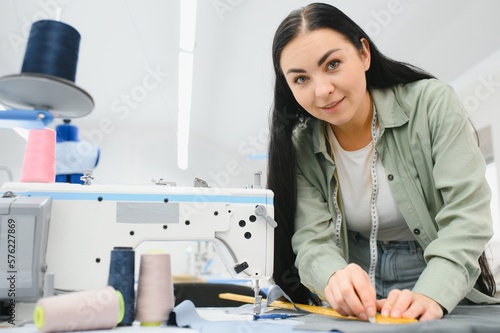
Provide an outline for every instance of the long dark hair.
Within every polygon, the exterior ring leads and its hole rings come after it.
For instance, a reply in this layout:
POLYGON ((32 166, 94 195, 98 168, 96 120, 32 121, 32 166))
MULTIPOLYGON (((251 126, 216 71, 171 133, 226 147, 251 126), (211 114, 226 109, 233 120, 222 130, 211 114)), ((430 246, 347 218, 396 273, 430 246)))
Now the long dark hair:
MULTIPOLYGON (((273 40, 272 55, 275 74, 274 102, 270 122, 270 133, 267 187, 273 191, 275 195, 274 201, 275 219, 278 223, 275 233, 274 272, 273 276, 274 280, 295 302, 304 303, 317 303, 317 298, 313 298, 309 290, 301 283, 295 264, 295 255, 292 249, 291 240, 294 230, 294 221, 297 201, 295 172, 296 158, 295 151, 292 141, 292 133, 296 126, 311 117, 296 101, 287 83, 281 68, 280 61, 282 50, 290 41, 303 32, 324 28, 335 30, 345 36, 358 50, 362 50, 362 38, 368 42, 371 56, 370 68, 366 73, 367 88, 385 88, 401 84, 405 84, 424 79, 434 78, 430 74, 414 66, 388 58, 380 52, 367 34, 354 22, 340 10, 330 5, 321 3, 312 3, 303 8, 291 12, 278 27, 273 40)), ((481 263, 482 274, 478 281, 480 290, 490 295, 494 292, 494 280, 486 264, 485 268, 481 263)), ((483 252, 482 259, 486 263, 483 252)))

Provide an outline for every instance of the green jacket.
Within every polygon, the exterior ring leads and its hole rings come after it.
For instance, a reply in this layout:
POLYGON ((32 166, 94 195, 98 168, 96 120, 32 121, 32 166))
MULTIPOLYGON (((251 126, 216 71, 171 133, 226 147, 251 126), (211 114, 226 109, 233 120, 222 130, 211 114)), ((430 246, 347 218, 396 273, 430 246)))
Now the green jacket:
MULTIPOLYGON (((485 177, 485 160, 478 146, 475 134, 467 115, 453 89, 440 81, 431 79, 385 89, 374 89, 370 91, 377 109, 380 134, 376 147, 388 178, 393 196, 407 224, 423 248, 427 266, 412 291, 426 295, 439 303, 449 312, 465 297, 475 303, 498 303, 499 300, 486 296, 473 288, 480 273, 478 258, 493 234, 490 206, 491 192, 485 177)), ((294 142, 297 153, 297 212, 292 246, 297 255, 296 264, 303 284, 325 300, 324 289, 331 275, 347 265, 348 251, 346 222, 342 214, 340 227, 336 226, 337 212, 333 201, 334 191, 337 185, 335 167, 325 133, 326 122, 311 119, 294 131, 294 142)), ((342 211, 341 194, 337 193, 338 205, 342 211)))

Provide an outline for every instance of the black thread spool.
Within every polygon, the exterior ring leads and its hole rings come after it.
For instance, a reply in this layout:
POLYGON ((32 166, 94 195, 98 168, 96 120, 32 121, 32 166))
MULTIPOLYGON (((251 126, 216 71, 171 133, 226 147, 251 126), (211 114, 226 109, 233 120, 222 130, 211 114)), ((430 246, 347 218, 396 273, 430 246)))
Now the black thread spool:
POLYGON ((135 292, 134 288, 135 276, 135 253, 131 247, 116 247, 111 251, 110 268, 108 280, 108 285, 121 292, 124 300, 125 308, 124 318, 118 326, 131 326, 135 319, 135 292))
POLYGON ((29 73, 42 74, 65 79, 75 83, 76 70, 78 59, 79 48, 81 37, 78 31, 69 25, 59 21, 47 20, 42 20, 34 23, 31 28, 27 46, 21 71, 23 73, 29 73))

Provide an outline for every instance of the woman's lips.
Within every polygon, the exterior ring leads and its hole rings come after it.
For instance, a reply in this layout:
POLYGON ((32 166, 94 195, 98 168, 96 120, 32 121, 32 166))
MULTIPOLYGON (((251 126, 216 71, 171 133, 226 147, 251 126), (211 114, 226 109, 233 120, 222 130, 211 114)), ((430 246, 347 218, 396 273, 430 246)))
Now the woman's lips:
POLYGON ((332 113, 336 112, 339 108, 339 107, 343 101, 345 97, 340 100, 336 102, 331 103, 320 108, 324 111, 324 112, 329 114, 332 113))

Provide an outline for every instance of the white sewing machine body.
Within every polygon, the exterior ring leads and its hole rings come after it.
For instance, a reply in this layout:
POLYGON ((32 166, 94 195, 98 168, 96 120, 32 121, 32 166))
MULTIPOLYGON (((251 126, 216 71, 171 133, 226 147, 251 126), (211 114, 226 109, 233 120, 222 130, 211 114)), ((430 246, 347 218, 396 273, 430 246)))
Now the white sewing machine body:
MULTIPOLYGON (((156 185, 83 185, 60 183, 6 183, 0 191, 0 196, 9 191, 13 193, 8 204, 13 207, 24 199, 45 198, 51 203, 46 252, 46 271, 54 273, 54 289, 69 290, 84 290, 103 287, 108 282, 110 254, 114 247, 136 247, 144 241, 199 240, 212 241, 225 266, 234 278, 266 279, 272 276, 274 235, 273 216, 273 192, 263 189, 236 189, 193 187, 179 187, 156 185)), ((4 208, 0 216, 2 239, 6 237, 7 229, 3 224, 7 224, 8 209, 4 208)), ((23 246, 19 236, 18 249, 23 246)), ((0 205, 7 205, 0 197, 0 205)), ((0 271, 9 269, 0 265, 0 271)), ((38 267, 43 274, 45 267, 38 267)), ((6 296, 0 293, 0 300, 6 296)), ((45 265, 42 257, 40 265, 45 265)), ((33 258, 40 254, 32 253, 33 258)), ((23 258, 16 258, 19 263, 23 258)))

